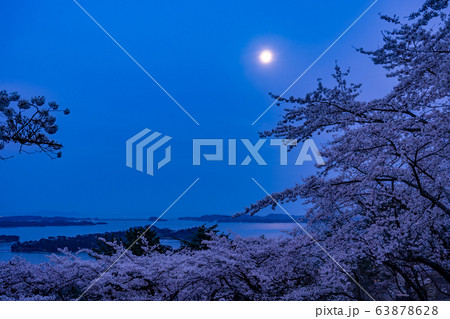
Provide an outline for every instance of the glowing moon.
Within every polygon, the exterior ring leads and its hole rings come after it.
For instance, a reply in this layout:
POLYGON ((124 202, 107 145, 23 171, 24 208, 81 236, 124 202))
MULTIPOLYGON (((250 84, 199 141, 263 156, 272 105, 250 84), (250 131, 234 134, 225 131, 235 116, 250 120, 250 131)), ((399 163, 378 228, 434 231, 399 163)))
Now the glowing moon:
POLYGON ((260 53, 259 58, 260 62, 264 64, 268 64, 272 62, 273 60, 273 53, 269 50, 265 50, 260 53))

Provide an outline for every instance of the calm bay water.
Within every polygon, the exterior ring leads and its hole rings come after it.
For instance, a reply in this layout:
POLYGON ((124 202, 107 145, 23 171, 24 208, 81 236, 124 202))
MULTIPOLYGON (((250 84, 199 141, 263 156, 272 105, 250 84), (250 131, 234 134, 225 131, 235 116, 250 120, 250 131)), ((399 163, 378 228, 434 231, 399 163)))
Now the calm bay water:
MULTIPOLYGON (((145 226, 153 224, 148 220, 101 220, 107 223, 103 225, 83 226, 34 227, 0 228, 0 235, 16 235, 20 237, 20 241, 38 240, 42 238, 61 236, 72 237, 78 235, 125 230, 131 227, 138 226, 145 226)), ((255 237, 263 235, 267 237, 275 237, 283 235, 282 231, 290 230, 294 228, 296 224, 288 223, 219 223, 219 230, 226 233, 234 233, 244 237, 255 237)), ((34 263, 46 262, 48 253, 13 253, 10 251, 11 243, 0 243, 0 260, 9 260, 15 256, 20 256, 34 263)), ((159 221, 154 225, 159 228, 167 228, 175 230, 183 229, 198 226, 205 224, 212 224, 198 221, 172 220, 170 219, 166 221, 159 221)), ((179 246, 179 242, 175 240, 162 239, 160 243, 177 248, 179 246)))

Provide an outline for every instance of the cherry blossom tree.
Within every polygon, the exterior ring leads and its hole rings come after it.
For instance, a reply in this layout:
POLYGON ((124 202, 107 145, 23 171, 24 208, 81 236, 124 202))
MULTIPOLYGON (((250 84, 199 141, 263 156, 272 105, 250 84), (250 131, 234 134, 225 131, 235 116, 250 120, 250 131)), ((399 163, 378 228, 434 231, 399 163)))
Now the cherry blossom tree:
MULTIPOLYGON (((382 298, 395 298, 399 295, 407 295, 409 299, 428 300, 438 296, 450 296, 449 242, 450 188, 449 160, 450 150, 449 73, 450 21, 446 12, 448 1, 427 0, 419 11, 413 13, 404 21, 398 17, 381 16, 393 25, 395 29, 383 33, 384 46, 374 51, 358 50, 370 57, 375 64, 383 66, 387 71, 387 76, 395 78, 398 82, 387 96, 368 101, 360 100, 361 85, 348 82, 349 73, 337 66, 333 75, 336 85, 329 89, 320 82, 317 89, 302 98, 272 96, 287 105, 283 118, 273 130, 265 131, 262 135, 303 141, 325 131, 334 137, 321 152, 326 158, 326 166, 300 184, 265 198, 247 208, 245 213, 254 214, 268 206, 277 207, 275 202, 284 203, 301 199, 312 206, 309 211, 310 229, 316 238, 363 286, 382 298)), ((339 271, 329 259, 323 266, 339 271)), ((344 276, 341 280, 351 281, 344 276)), ((352 295, 358 298, 365 296, 352 295)))
MULTIPOLYGON (((239 236, 224 236, 203 230, 194 245, 187 245, 179 250, 162 250, 157 241, 144 239, 139 244, 139 252, 127 251, 123 241, 106 242, 108 253, 83 250, 75 254, 64 250, 62 255, 50 255, 48 263, 32 264, 20 258, 0 263, 0 300, 333 300, 395 300, 400 298, 412 300, 441 300, 450 298, 449 245, 449 153, 450 131, 449 96, 449 19, 446 13, 448 1, 426 0, 422 8, 404 20, 397 17, 381 17, 394 25, 394 30, 384 33, 384 46, 374 51, 358 50, 387 69, 388 76, 399 80, 390 93, 378 99, 363 101, 360 97, 361 85, 348 82, 349 73, 337 66, 333 75, 336 85, 329 89, 319 82, 318 88, 303 98, 280 98, 278 102, 286 104, 286 113, 277 127, 262 134, 301 141, 326 131, 332 139, 321 152, 327 165, 319 167, 318 173, 293 187, 267 197, 252 205, 243 213, 255 214, 263 208, 301 199, 309 204, 307 231, 316 242, 299 229, 278 238, 243 238, 239 236)), ((3 92, 2 99, 19 99, 3 92)), ((3 101, 1 113, 9 106, 3 101)))
POLYGON ((305 250, 301 240, 284 237, 270 239, 264 238, 243 238, 236 236, 233 240, 211 232, 209 240, 204 242, 208 249, 198 250, 186 249, 162 252, 155 246, 149 246, 144 254, 137 256, 117 242, 111 243, 115 252, 112 256, 86 251, 75 254, 65 251, 63 256, 51 255, 48 263, 38 264, 31 264, 20 258, 0 263, 0 300, 73 300, 79 298, 83 300, 275 300, 292 299, 289 293, 297 299, 295 292, 302 286, 311 285, 320 279, 315 267, 319 262, 305 250), (96 259, 85 259, 82 254, 87 252, 96 259), (106 272, 104 271, 115 262, 114 266, 106 272))

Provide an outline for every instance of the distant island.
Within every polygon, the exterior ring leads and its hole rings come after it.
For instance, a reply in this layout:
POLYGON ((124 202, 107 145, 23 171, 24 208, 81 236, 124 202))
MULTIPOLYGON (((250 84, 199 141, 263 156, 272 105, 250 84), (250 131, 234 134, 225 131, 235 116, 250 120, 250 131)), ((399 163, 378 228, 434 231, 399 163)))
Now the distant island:
MULTIPOLYGON (((74 237, 70 237, 62 236, 43 238, 39 240, 35 240, 22 242, 15 242, 11 247, 11 252, 56 252, 60 249, 67 248, 70 252, 75 252, 81 249, 97 249, 99 246, 99 238, 103 238, 109 241, 115 239, 125 238, 125 231, 117 231, 115 232, 98 233, 94 234, 78 235, 74 237)), ((189 239, 192 235, 196 231, 197 227, 179 230, 173 230, 165 228, 163 229, 152 226, 152 230, 156 232, 157 236, 162 239, 169 239, 184 240, 189 239)), ((150 226, 144 226, 145 229, 150 226)))
MULTIPOLYGON (((116 232, 95 233, 71 237, 61 236, 44 238, 37 240, 19 242, 19 236, 12 236, 0 235, 0 243, 13 243, 11 247, 11 252, 56 252, 60 249, 65 248, 73 252, 83 249, 97 249, 99 244, 98 238, 104 238, 108 240, 124 238, 126 231, 114 231, 116 232)), ((95 218, 88 219, 68 217, 17 216, 11 217, 0 217, 0 228, 23 227, 69 226, 89 226, 107 223, 95 218)), ((256 216, 244 215, 237 217, 227 215, 213 214, 196 217, 180 217, 176 220, 184 220, 195 221, 203 223, 293 223, 293 218, 300 223, 307 223, 306 217, 294 215, 291 217, 286 214, 271 214, 264 216, 256 216)), ((166 228, 160 228, 153 226, 152 228, 160 239, 165 239, 187 240, 198 227, 179 230, 173 230, 166 228)), ((146 220, 150 222, 158 221, 158 217, 150 217, 146 220)), ((159 219, 159 221, 167 221, 164 219, 159 219)))
POLYGON ((31 216, 4 216, 0 218, 0 228, 32 227, 62 226, 89 226, 101 224, 106 224, 106 222, 92 221, 92 219, 77 218, 71 217, 53 217, 31 216))
POLYGON ((19 240, 19 236, 11 235, 0 235, 0 243, 5 243, 18 242, 19 240))
POLYGON ((166 219, 161 218, 153 216, 151 217, 149 217, 148 220, 151 221, 159 221, 163 222, 168 220, 166 219))
MULTIPOLYGON (((243 215, 236 217, 231 216, 227 215, 222 215, 215 214, 211 215, 205 215, 198 217, 179 217, 178 220, 204 221, 205 222, 228 223, 292 223, 293 219, 286 214, 269 214, 265 216, 257 216, 243 215)), ((291 215, 298 222, 306 224, 307 220, 305 216, 297 216, 291 215)))

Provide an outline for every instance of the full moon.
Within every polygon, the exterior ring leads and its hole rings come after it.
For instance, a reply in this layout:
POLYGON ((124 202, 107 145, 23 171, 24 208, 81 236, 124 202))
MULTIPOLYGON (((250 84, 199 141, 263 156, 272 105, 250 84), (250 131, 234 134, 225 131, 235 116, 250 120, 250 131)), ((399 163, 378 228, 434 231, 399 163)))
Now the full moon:
POLYGON ((260 53, 259 58, 260 62, 264 64, 268 64, 272 62, 273 60, 273 53, 269 50, 265 50, 260 53))

